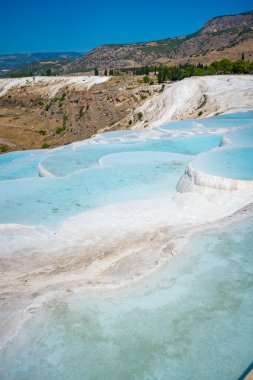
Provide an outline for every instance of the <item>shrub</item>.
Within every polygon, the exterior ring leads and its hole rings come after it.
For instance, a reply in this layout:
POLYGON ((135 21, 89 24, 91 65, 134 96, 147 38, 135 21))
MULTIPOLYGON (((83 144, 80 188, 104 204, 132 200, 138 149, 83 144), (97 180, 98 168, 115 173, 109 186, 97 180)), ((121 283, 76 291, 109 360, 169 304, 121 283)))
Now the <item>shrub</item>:
POLYGON ((149 84, 152 85, 154 85, 154 80, 150 80, 149 84))
POLYGON ((8 151, 8 147, 5 145, 0 145, 0 152, 3 153, 7 152, 8 151))
POLYGON ((67 94, 64 92, 60 98, 59 100, 61 101, 65 101, 64 100, 67 94))
POLYGON ((84 106, 81 106, 79 110, 79 119, 83 116, 84 112, 84 106))
POLYGON ((148 75, 145 75, 143 78, 143 82, 145 83, 149 83, 150 81, 150 79, 148 75))
POLYGON ((142 112, 138 112, 138 114, 137 115, 139 120, 141 120, 143 117, 143 113, 142 112))
POLYGON ((47 149, 51 146, 47 143, 43 143, 41 147, 43 149, 47 149))
POLYGON ((199 111, 198 116, 200 117, 203 113, 203 111, 199 111))
POLYGON ((64 127, 57 127, 56 130, 56 134, 60 134, 62 132, 67 128, 64 127))
POLYGON ((39 130, 39 133, 44 136, 46 134, 46 130, 41 130, 43 129, 39 130))
POLYGON ((65 129, 66 123, 68 119, 68 117, 65 113, 63 116, 63 119, 62 124, 64 129, 65 129))
POLYGON ((130 126, 131 126, 133 122, 132 122, 131 118, 128 123, 129 125, 130 126))

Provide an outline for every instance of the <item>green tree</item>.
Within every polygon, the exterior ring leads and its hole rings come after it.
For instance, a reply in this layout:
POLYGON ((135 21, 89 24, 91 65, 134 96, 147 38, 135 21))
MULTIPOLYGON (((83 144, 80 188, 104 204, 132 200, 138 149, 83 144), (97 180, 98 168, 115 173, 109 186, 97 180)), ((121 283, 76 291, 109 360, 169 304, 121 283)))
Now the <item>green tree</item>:
POLYGON ((94 74, 95 76, 99 76, 99 73, 98 68, 95 68, 94 70, 94 74))
POLYGON ((45 71, 45 76, 52 76, 52 72, 50 68, 45 71))
POLYGON ((248 69, 247 71, 247 65, 246 61, 242 60, 237 60, 237 61, 233 63, 233 72, 237 74, 240 74, 247 73, 248 69))
POLYGON ((145 83, 149 83, 150 81, 150 77, 147 75, 146 74, 143 78, 143 82, 145 83))

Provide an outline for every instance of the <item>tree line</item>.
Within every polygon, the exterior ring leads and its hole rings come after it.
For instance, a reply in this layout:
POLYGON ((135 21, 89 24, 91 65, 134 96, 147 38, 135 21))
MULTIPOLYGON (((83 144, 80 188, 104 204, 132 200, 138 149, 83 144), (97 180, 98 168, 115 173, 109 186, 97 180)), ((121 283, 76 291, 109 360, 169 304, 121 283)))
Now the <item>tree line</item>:
POLYGON ((157 74, 158 82, 162 83, 168 80, 173 81, 181 80, 187 77, 196 76, 214 75, 229 74, 253 74, 253 61, 246 61, 242 59, 233 62, 227 59, 224 59, 220 61, 216 61, 209 65, 205 65, 199 64, 197 65, 187 64, 169 67, 167 66, 159 66, 157 74))
MULTIPOLYGON (((153 72, 157 77, 158 83, 162 83, 168 81, 174 81, 181 80, 187 77, 196 76, 214 75, 229 74, 253 74, 253 61, 245 61, 243 55, 242 58, 234 62, 227 59, 216 61, 208 65, 199 64, 195 65, 191 64, 182 64, 175 66, 170 66, 162 65, 158 66, 154 65, 135 68, 123 68, 115 70, 110 68, 109 73, 110 76, 115 75, 129 74, 141 76, 142 75, 146 76, 153 72)), ((99 75, 98 69, 96 67, 95 71, 95 75, 99 75)), ((108 75, 107 70, 104 70, 104 75, 108 75)))

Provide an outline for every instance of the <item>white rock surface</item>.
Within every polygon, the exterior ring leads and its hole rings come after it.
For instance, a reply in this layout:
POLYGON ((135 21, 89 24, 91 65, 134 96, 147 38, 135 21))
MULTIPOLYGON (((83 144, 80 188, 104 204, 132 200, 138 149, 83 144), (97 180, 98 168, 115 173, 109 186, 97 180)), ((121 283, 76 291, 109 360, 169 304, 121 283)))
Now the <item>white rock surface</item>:
POLYGON ((177 191, 181 192, 196 191, 200 191, 206 188, 211 188, 221 190, 231 191, 238 190, 253 190, 253 181, 249 181, 236 179, 232 179, 213 175, 208 174, 201 171, 193 167, 189 164, 186 169, 184 176, 181 177, 177 185, 177 191))
POLYGON ((142 120, 133 126, 134 129, 146 127, 153 127, 166 124, 173 120, 191 118, 203 109, 205 117, 211 116, 217 113, 231 112, 253 110, 253 75, 221 75, 219 76, 209 76, 185 78, 184 80, 171 84, 161 93, 148 100, 140 107, 135 110, 135 113, 142 112, 143 116, 142 120))
POLYGON ((17 89, 19 91, 23 89, 27 90, 31 93, 34 93, 51 98, 55 96, 59 90, 60 90, 64 87, 69 86, 80 90, 85 89, 89 89, 93 86, 105 82, 111 78, 104 76, 79 76, 75 77, 59 76, 53 77, 35 76, 37 77, 14 78, 0 79, 0 97, 6 95, 9 90, 17 89))

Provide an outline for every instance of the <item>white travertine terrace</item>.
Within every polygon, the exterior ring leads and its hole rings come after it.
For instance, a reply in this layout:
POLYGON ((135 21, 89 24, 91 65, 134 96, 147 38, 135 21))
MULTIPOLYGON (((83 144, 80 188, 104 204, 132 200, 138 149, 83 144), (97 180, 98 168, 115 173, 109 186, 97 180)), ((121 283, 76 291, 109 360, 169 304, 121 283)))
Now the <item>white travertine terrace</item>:
POLYGON ((37 77, 14 78, 0 79, 0 97, 6 95, 8 91, 13 89, 18 91, 23 89, 27 90, 31 93, 34 93, 51 98, 55 96, 59 90, 67 86, 80 90, 85 89, 89 89, 93 86, 105 82, 111 78, 104 76, 79 76, 75 77, 59 76, 52 77, 36 76, 37 77))
POLYGON ((219 190, 225 190, 229 191, 240 190, 253 190, 253 181, 248 181, 236 179, 232 179, 218 176, 211 175, 203 172, 195 168, 190 165, 187 166, 184 176, 181 177, 177 185, 177 190, 180 192, 196 191, 200 191, 204 188, 211 188, 219 190))
POLYGON ((205 117, 214 115, 218 113, 242 111, 253 110, 253 75, 221 75, 217 76, 191 77, 175 83, 169 86, 161 93, 148 100, 134 111, 137 113, 142 111, 143 117, 141 121, 134 125, 134 129, 164 125, 174 120, 191 118, 198 114, 199 111, 203 111, 205 117))

